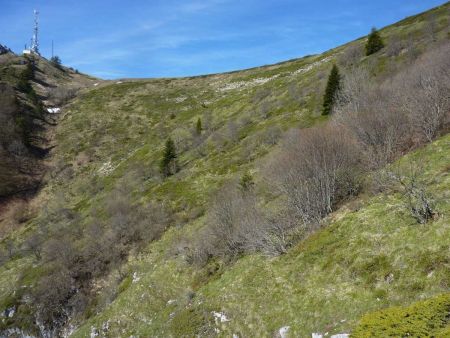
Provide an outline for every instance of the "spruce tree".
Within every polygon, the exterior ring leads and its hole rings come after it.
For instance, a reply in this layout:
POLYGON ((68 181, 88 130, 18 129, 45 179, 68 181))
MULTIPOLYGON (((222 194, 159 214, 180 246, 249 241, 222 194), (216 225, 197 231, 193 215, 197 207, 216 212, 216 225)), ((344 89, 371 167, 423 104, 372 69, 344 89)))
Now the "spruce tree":
POLYGON ((384 44, 381 37, 378 32, 376 28, 372 28, 371 32, 368 37, 368 40, 366 44, 366 56, 368 56, 380 50, 384 47, 384 44))
POLYGON ((324 96, 323 103, 322 115, 328 115, 332 110, 333 105, 336 97, 337 91, 339 90, 340 82, 340 76, 339 72, 338 67, 334 64, 328 78, 327 84, 324 96))
POLYGON ((160 163, 160 170, 162 174, 166 177, 171 175, 175 173, 176 171, 176 159, 177 157, 176 152, 175 145, 172 139, 169 137, 166 142, 164 150, 163 156, 160 163))
POLYGON ((202 130, 202 125, 201 120, 199 117, 196 124, 196 133, 197 135, 201 135, 203 128, 202 130))
POLYGON ((253 188, 254 184, 254 182, 253 177, 249 171, 246 171, 241 177, 240 181, 239 182, 239 186, 241 190, 241 191, 246 192, 244 191, 249 191, 253 188))

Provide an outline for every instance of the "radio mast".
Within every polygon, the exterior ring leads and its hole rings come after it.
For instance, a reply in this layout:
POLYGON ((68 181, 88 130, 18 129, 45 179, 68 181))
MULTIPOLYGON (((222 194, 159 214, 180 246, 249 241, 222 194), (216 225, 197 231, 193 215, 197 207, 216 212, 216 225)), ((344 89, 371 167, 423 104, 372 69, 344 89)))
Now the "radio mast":
POLYGON ((38 31, 38 18, 39 12, 36 10, 34 10, 34 27, 32 40, 31 45, 31 52, 40 55, 39 50, 38 31))

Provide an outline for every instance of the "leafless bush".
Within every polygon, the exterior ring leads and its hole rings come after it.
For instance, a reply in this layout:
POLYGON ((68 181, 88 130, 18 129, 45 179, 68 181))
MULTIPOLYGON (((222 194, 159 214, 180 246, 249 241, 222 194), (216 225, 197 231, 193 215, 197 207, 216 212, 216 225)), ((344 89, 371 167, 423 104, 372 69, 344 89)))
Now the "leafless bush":
POLYGON ((424 34, 426 38, 432 41, 436 41, 437 33, 437 16, 435 12, 432 12, 428 14, 424 23, 424 34))
POLYGON ((55 105, 63 105, 76 96, 77 90, 76 88, 70 87, 59 86, 51 89, 48 94, 49 99, 53 101, 55 105))
POLYGON ((35 255, 36 259, 39 260, 41 259, 41 255, 42 249, 43 239, 39 233, 33 233, 33 234, 29 236, 25 243, 25 250, 30 252, 35 255))
POLYGON ((216 195, 207 215, 207 226, 197 234, 197 238, 188 245, 188 261, 202 265, 211 257, 221 257, 227 259, 231 259, 245 252, 259 252, 271 256, 286 252, 288 244, 288 229, 283 227, 282 223, 271 221, 260 209, 256 196, 252 190, 245 191, 230 183, 224 186, 216 195))
POLYGON ((414 218, 419 224, 423 224, 433 219, 436 213, 434 200, 431 194, 427 191, 425 182, 422 175, 424 169, 419 165, 411 163, 401 166, 398 165, 388 169, 388 179, 392 181, 394 185, 398 186, 403 198, 403 201, 406 207, 414 218))
POLYGON ((364 51, 362 46, 358 43, 354 43, 347 47, 340 56, 339 59, 339 63, 345 67, 350 67, 356 65, 364 55, 364 51))
POLYGON ((292 213, 293 217, 300 220, 302 225, 312 230, 317 226, 322 218, 334 210, 335 206, 346 197, 353 194, 358 190, 359 180, 360 152, 356 144, 345 129, 326 126, 321 128, 313 128, 305 130, 292 130, 285 139, 279 153, 271 159, 266 170, 269 179, 274 181, 279 190, 287 197, 288 208, 292 213))
POLYGON ((264 132, 263 138, 263 142, 269 145, 273 145, 277 144, 281 136, 282 132, 281 128, 275 125, 271 126, 269 126, 264 132))
POLYGON ((416 129, 419 130, 428 142, 432 141, 448 120, 450 112, 450 57, 450 43, 447 43, 427 53, 417 60, 411 68, 401 73, 394 79, 393 83, 396 87, 401 89, 398 97, 401 107, 410 117, 416 129))
POLYGON ((398 56, 402 51, 405 47, 405 43, 400 37, 398 34, 394 34, 389 40, 386 47, 386 54, 391 57, 398 56))
POLYGON ((424 55, 392 78, 388 78, 384 82, 378 83, 372 79, 366 68, 352 68, 345 74, 341 90, 334 108, 334 121, 339 124, 344 125, 353 132, 368 154, 370 168, 379 168, 390 162, 412 146, 416 135, 421 134, 430 142, 444 126, 449 113, 449 88, 450 78, 449 74, 450 62, 448 56, 450 47, 448 43, 439 48, 424 55), (411 132, 414 128, 418 133, 411 132))

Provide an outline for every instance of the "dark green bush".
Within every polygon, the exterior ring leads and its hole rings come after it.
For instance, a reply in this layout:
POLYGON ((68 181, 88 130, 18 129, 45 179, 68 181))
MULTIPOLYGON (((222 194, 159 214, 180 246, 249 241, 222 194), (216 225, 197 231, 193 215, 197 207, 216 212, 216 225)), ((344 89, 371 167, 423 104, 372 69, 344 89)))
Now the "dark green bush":
POLYGON ((352 338, 381 337, 446 337, 445 332, 449 333, 450 294, 444 294, 428 300, 418 302, 406 307, 394 307, 377 311, 364 315, 356 328, 352 334, 352 338))

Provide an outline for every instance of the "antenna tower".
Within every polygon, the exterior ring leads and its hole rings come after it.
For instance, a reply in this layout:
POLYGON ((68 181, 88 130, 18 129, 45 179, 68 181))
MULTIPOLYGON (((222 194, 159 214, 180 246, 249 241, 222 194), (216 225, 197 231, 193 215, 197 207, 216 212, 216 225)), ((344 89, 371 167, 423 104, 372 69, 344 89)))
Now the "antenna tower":
POLYGON ((38 18, 39 12, 36 10, 34 10, 34 26, 33 35, 31 43, 31 49, 30 47, 31 52, 40 55, 39 51, 38 32, 38 18))

